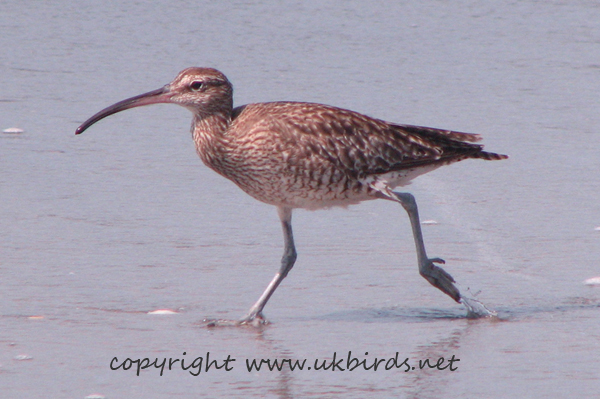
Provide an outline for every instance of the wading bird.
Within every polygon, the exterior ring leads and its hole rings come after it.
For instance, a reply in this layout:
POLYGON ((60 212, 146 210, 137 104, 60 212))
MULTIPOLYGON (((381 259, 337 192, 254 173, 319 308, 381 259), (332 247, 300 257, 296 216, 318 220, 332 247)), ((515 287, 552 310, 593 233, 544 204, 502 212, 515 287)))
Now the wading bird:
MULTIPOLYGON (((233 182, 255 199, 277 207, 284 234, 284 252, 279 270, 258 300, 243 319, 230 323, 258 325, 265 322, 262 311, 270 297, 292 268, 297 256, 293 238, 291 222, 293 209, 302 208, 311 210, 355 204, 365 200, 384 199, 400 203, 408 214, 415 242, 419 272, 426 280, 456 301, 464 304, 471 313, 481 316, 491 314, 479 302, 460 293, 453 278, 437 264, 445 263, 441 258, 428 258, 423 240, 416 202, 412 194, 393 191, 396 187, 404 186, 416 177, 442 166, 470 158, 501 160, 508 156, 483 151, 483 146, 471 143, 481 140, 479 135, 417 126, 390 123, 351 111, 321 104, 298 102, 274 102, 249 104, 233 108, 233 87, 224 74, 214 69, 192 67, 181 71, 172 82, 159 89, 121 101, 95 114, 76 130, 76 135, 81 133, 100 120, 115 113, 132 108, 157 103, 171 103, 183 106, 193 112, 192 133, 198 155, 207 166, 233 182)), ((215 321, 211 325, 228 324, 224 321, 215 321)))

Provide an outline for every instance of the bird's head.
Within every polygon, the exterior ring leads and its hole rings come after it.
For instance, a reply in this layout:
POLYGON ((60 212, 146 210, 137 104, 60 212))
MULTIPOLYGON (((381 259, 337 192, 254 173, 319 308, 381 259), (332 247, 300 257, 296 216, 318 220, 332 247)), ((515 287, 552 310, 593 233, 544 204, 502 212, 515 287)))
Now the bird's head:
POLYGON ((191 67, 181 71, 173 81, 159 89, 120 101, 98 112, 76 129, 76 134, 80 134, 96 122, 111 115, 131 108, 158 103, 171 103, 180 105, 187 108, 195 114, 201 116, 222 113, 230 115, 233 105, 233 89, 231 84, 225 76, 216 69, 208 68, 191 67))

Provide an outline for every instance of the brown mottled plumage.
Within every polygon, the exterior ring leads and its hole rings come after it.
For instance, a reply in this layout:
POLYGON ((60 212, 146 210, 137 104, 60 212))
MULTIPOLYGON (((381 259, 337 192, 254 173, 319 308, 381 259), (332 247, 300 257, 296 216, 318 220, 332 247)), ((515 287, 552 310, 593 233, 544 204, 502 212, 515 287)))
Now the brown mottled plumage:
POLYGON ((433 263, 445 263, 439 258, 429 259, 426 255, 415 201, 411 194, 394 192, 394 188, 408 184, 414 178, 441 166, 469 158, 500 160, 507 156, 483 151, 483 146, 472 143, 481 139, 478 135, 423 127, 390 123, 351 111, 321 104, 296 102, 278 102, 249 104, 233 109, 233 87, 221 72, 208 68, 188 68, 178 74, 174 81, 160 89, 116 103, 93 116, 76 130, 77 135, 100 119, 125 109, 156 103, 175 103, 187 108, 194 114, 192 133, 198 154, 206 165, 237 184, 241 189, 258 200, 277 206, 284 231, 285 249, 280 270, 245 318, 237 324, 264 322, 262 311, 271 295, 293 266, 296 256, 291 227, 291 213, 294 208, 315 209, 347 205, 378 198, 399 202, 407 211, 412 224, 420 272, 429 282, 475 313, 486 316, 486 310, 460 294, 451 276, 433 263))

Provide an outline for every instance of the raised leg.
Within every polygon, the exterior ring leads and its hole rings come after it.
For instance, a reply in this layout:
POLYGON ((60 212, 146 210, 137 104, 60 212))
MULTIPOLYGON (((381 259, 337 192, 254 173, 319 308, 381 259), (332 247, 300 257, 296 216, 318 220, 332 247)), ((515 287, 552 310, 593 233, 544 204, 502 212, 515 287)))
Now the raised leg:
POLYGON ((449 296, 456 301, 460 303, 461 295, 458 289, 454 284, 455 282, 454 278, 435 263, 445 264, 445 260, 438 258, 428 258, 426 252, 423 239, 416 201, 413 195, 409 193, 401 193, 389 191, 390 198, 400 203, 408 214, 410 220, 416 247, 419 270, 420 274, 434 286, 449 296))
POLYGON ((297 255, 294 243, 291 222, 292 214, 292 210, 288 208, 278 208, 278 212, 282 225, 284 237, 284 253, 281 262, 280 270, 276 274, 265 290, 257 301, 250 309, 247 315, 239 321, 239 324, 251 324, 256 325, 266 323, 262 313, 264 307, 281 282, 287 275, 292 268, 296 260, 297 255))
POLYGON ((495 312, 491 311, 482 303, 469 294, 467 289, 467 295, 461 294, 456 286, 454 278, 435 263, 445 264, 445 260, 438 258, 428 258, 426 254, 421 228, 416 201, 413 195, 409 193, 402 193, 394 192, 385 187, 380 184, 372 186, 379 192, 379 197, 399 202, 407 212, 411 223, 416 248, 420 274, 434 286, 449 296, 457 302, 463 304, 467 310, 467 317, 476 318, 495 316, 495 312))
POLYGON ((443 259, 437 258, 431 259, 427 257, 423 239, 416 201, 413 195, 409 193, 400 193, 391 191, 383 181, 375 180, 371 183, 371 187, 377 192, 376 197, 395 201, 401 204, 408 214, 410 220, 417 253, 420 274, 434 286, 449 296, 457 302, 463 304, 467 310, 467 317, 476 318, 495 316, 496 313, 486 308, 485 305, 470 295, 467 289, 467 295, 461 293, 455 285, 456 282, 453 277, 434 263, 445 263, 443 259))

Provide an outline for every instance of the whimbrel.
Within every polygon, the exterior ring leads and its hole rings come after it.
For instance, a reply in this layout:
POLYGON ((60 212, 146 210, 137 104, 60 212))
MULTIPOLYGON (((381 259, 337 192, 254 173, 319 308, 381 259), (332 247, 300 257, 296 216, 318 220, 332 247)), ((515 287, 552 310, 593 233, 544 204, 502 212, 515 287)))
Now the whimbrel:
POLYGON ((263 310, 270 297, 292 268, 297 257, 291 223, 293 209, 302 208, 311 210, 354 204, 367 200, 384 199, 400 203, 408 214, 415 242, 419 272, 427 281, 458 302, 480 315, 486 315, 485 307, 474 309, 473 300, 459 292, 453 277, 436 264, 446 263, 441 259, 427 257, 416 202, 412 194, 394 191, 396 187, 404 186, 416 177, 442 166, 470 158, 501 160, 508 156, 484 151, 482 145, 472 144, 480 139, 480 135, 416 126, 391 123, 348 110, 320 104, 300 102, 274 102, 249 104, 233 108, 233 88, 225 75, 215 69, 192 67, 181 71, 172 82, 159 89, 121 101, 102 110, 83 123, 76 131, 78 135, 103 118, 126 109, 157 103, 171 103, 183 106, 193 112, 192 133, 198 155, 207 166, 236 184, 255 199, 277 207, 284 234, 284 252, 279 270, 258 300, 244 317, 234 324, 264 324, 263 310))

